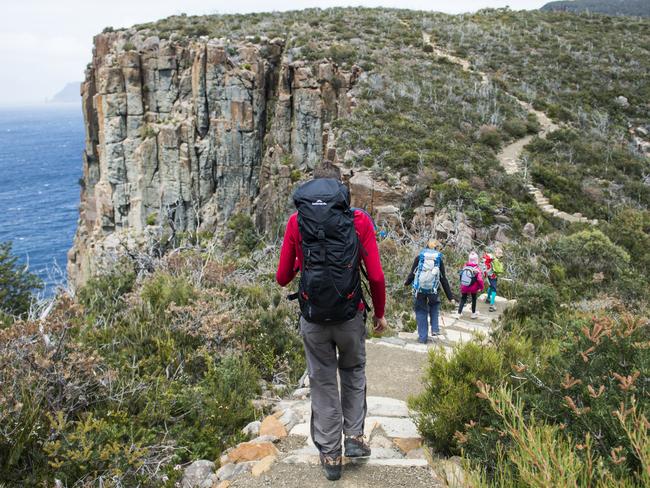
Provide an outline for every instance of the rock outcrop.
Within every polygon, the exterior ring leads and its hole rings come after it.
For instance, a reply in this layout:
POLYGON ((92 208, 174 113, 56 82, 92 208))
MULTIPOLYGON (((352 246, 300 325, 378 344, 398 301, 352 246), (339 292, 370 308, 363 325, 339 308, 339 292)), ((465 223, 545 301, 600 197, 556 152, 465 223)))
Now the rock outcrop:
POLYGON ((79 285, 126 249, 137 248, 152 243, 145 237, 150 226, 174 232, 219 229, 234 212, 246 212, 254 216, 258 227, 271 230, 285 210, 294 179, 294 171, 310 169, 325 156, 335 159, 334 134, 329 125, 336 118, 348 115, 355 102, 352 90, 360 70, 341 71, 332 61, 313 62, 293 61, 285 52, 282 38, 234 44, 225 39, 160 39, 147 32, 132 30, 105 33, 95 36, 93 58, 81 88, 86 131, 79 224, 73 247, 69 253, 68 274, 71 284, 79 285))

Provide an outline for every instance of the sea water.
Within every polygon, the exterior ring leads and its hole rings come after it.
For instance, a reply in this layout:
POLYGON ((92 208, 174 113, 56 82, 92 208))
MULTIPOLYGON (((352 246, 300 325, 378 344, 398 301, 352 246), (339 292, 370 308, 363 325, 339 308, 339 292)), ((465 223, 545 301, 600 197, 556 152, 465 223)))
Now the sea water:
POLYGON ((46 286, 44 291, 46 295, 52 294, 57 284, 65 284, 66 253, 72 244, 77 222, 80 191, 79 180, 82 175, 82 154, 84 139, 83 119, 80 104, 62 104, 14 108, 0 108, 0 242, 11 241, 13 245, 13 252, 30 271, 42 278, 46 286))

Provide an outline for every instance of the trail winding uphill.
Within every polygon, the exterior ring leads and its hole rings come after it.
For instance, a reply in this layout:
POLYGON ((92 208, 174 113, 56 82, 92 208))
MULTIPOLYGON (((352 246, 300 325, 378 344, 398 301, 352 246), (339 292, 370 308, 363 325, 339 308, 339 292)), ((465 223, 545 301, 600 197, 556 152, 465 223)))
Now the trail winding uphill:
MULTIPOLYGON (((529 177, 523 169, 521 155, 525 146, 531 142, 534 136, 528 135, 513 142, 503 147, 497 155, 497 158, 507 174, 521 174, 525 180, 529 177)), ((528 182, 526 185, 529 193, 534 199, 539 208, 544 212, 565 221, 573 223, 586 223, 597 226, 598 221, 589 219, 578 213, 570 214, 555 208, 543 194, 541 190, 532 184, 528 182)), ((477 74, 481 79, 481 83, 485 84, 489 83, 489 78, 486 73, 472 69, 470 61, 450 54, 438 47, 431 39, 431 35, 423 32, 423 42, 431 46, 433 54, 460 66, 465 71, 477 74)), ((528 112, 536 116, 540 124, 540 131, 537 136, 544 138, 550 133, 559 128, 545 113, 534 109, 529 103, 519 99, 512 94, 507 93, 528 112)))

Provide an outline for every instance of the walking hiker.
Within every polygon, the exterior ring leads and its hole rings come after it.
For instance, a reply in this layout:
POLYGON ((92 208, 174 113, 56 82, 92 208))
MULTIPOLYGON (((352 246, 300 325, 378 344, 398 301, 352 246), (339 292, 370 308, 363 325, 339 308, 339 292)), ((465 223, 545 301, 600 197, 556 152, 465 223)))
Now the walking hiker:
POLYGON ((486 302, 490 304, 489 311, 494 313, 496 310, 495 301, 497 294, 498 277, 503 274, 504 268, 502 263, 500 260, 503 254, 501 248, 495 248, 494 254, 484 253, 483 260, 485 271, 485 275, 488 280, 489 284, 487 293, 486 302))
POLYGON ((339 169, 330 163, 325 163, 314 171, 314 179, 300 186, 294 194, 293 199, 298 211, 290 216, 286 228, 276 278, 281 287, 289 284, 300 270, 301 275, 298 296, 301 312, 300 325, 305 351, 311 390, 312 413, 311 418, 311 437, 320 454, 320 460, 328 480, 340 479, 342 466, 341 434, 345 435, 344 447, 346 457, 370 457, 371 449, 363 438, 366 409, 365 342, 366 336, 365 315, 368 310, 362 293, 360 266, 365 265, 374 308, 373 325, 375 331, 381 333, 387 326, 384 316, 385 296, 385 282, 372 221, 365 212, 350 209, 349 190, 341 183, 339 169), (341 380, 341 392, 339 397, 337 370, 341 380))
POLYGON ((440 336, 439 321, 440 298, 438 292, 440 284, 449 300, 454 301, 446 275, 442 254, 437 248, 439 243, 435 240, 430 240, 425 248, 415 258, 404 286, 412 285, 414 296, 414 307, 416 318, 419 343, 428 343, 429 319, 432 337, 440 336))
POLYGON ((457 314, 459 318, 462 314, 462 312, 468 298, 471 294, 471 305, 472 313, 471 318, 474 319, 478 318, 478 314, 476 310, 477 294, 483 290, 484 282, 481 270, 479 266, 479 260, 477 252, 470 252, 468 260, 460 272, 460 287, 461 297, 457 314))

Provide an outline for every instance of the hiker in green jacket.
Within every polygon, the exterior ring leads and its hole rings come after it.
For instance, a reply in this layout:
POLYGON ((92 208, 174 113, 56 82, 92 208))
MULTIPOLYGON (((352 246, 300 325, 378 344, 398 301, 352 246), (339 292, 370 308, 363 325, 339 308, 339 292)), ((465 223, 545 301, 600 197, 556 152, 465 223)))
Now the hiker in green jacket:
POLYGON ((499 276, 503 274, 504 270, 504 267, 500 259, 503 255, 502 248, 496 248, 493 254, 486 252, 483 257, 483 266, 485 275, 489 283, 487 294, 486 303, 490 303, 489 312, 496 312, 495 300, 497 295, 497 285, 499 276))

